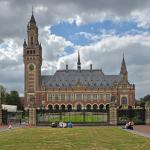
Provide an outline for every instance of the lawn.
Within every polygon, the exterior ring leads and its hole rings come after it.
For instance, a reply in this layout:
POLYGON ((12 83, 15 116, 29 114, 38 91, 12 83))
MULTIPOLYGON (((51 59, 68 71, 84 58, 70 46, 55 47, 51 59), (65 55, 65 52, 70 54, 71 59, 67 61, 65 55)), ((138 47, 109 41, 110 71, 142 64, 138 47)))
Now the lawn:
POLYGON ((116 150, 127 150, 125 149, 132 150, 149 150, 150 146, 150 139, 135 135, 131 133, 125 131, 116 127, 75 127, 71 129, 67 128, 46 128, 42 127, 44 128, 28 128, 16 129, 9 131, 0 132, 0 150, 108 150, 116 150))

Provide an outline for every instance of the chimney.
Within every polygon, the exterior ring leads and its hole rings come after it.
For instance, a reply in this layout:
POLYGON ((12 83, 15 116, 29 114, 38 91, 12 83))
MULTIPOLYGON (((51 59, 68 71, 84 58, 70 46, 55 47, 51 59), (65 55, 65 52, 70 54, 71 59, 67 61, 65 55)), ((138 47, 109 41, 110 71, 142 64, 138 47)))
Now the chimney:
POLYGON ((90 71, 92 71, 92 64, 90 64, 90 71))
POLYGON ((66 70, 68 70, 68 64, 66 64, 66 70))

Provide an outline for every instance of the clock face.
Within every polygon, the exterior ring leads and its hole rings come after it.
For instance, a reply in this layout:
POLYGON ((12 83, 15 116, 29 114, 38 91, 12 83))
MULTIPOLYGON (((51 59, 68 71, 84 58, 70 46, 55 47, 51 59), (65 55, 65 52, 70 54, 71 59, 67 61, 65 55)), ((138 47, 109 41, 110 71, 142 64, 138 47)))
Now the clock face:
POLYGON ((29 70, 32 71, 34 70, 34 65, 32 64, 29 65, 29 70))

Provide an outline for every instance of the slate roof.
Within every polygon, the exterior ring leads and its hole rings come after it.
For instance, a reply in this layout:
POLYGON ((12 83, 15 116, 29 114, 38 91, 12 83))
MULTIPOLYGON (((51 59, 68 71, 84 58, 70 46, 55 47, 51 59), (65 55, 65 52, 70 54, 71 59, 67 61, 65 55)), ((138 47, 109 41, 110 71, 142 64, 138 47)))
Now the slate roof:
POLYGON ((81 86, 85 87, 96 88, 108 87, 112 87, 112 86, 114 82, 118 83, 120 80, 120 75, 103 75, 105 74, 101 71, 103 70, 80 70, 82 71, 76 70, 57 70, 55 74, 53 75, 46 76, 42 76, 42 85, 47 87, 50 88, 67 88, 75 86, 78 84, 81 86))

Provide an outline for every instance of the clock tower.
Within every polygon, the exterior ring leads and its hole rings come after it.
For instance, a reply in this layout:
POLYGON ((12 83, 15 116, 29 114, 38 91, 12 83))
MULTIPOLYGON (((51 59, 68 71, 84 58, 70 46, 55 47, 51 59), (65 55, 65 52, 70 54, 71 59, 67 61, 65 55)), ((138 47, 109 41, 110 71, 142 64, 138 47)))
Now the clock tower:
POLYGON ((34 104, 35 104, 36 96, 36 90, 37 92, 40 88, 41 80, 41 74, 42 56, 42 48, 40 43, 39 45, 38 36, 38 28, 36 24, 36 22, 32 11, 32 15, 30 20, 27 26, 27 40, 28 41, 24 40, 23 47, 24 68, 24 85, 25 85, 24 89, 24 93, 26 101, 26 106, 30 106, 34 104))

